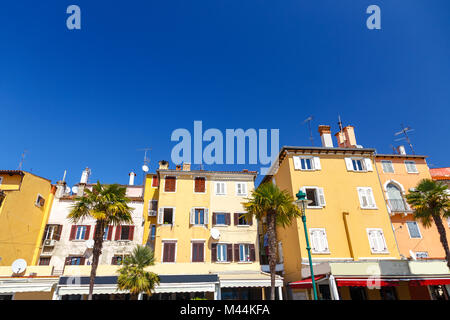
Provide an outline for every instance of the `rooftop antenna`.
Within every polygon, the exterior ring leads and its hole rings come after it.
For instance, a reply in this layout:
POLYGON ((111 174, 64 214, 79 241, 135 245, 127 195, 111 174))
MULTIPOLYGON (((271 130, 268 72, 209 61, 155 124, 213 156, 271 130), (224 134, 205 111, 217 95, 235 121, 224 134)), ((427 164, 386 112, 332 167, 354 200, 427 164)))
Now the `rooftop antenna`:
POLYGON ((339 130, 343 139, 344 143, 343 143, 345 147, 347 147, 347 143, 346 138, 344 133, 343 135, 343 127, 340 115, 338 115, 338 122, 339 130))
POLYGON ((309 140, 311 141, 311 145, 314 146, 314 141, 312 133, 311 124, 312 119, 313 121, 313 116, 310 116, 304 120, 303 123, 308 122, 308 126, 310 135, 309 140))
POLYGON ((24 150, 21 156, 21 160, 18 166, 18 170, 22 170, 25 157, 25 152, 26 154, 27 150, 24 150))
POLYGON ((144 172, 148 172, 149 170, 149 166, 150 160, 147 156, 147 152, 153 149, 149 148, 141 148, 143 149, 138 149, 138 151, 144 151, 144 160, 143 164, 142 169, 144 172))
POLYGON ((405 136, 398 139, 395 139, 395 141, 406 140, 409 145, 410 148, 413 154, 415 154, 415 152, 413 148, 412 144, 407 133, 415 130, 410 127, 405 127, 403 123, 402 124, 402 130, 398 132, 397 132, 393 135, 396 136, 403 134, 405 136))

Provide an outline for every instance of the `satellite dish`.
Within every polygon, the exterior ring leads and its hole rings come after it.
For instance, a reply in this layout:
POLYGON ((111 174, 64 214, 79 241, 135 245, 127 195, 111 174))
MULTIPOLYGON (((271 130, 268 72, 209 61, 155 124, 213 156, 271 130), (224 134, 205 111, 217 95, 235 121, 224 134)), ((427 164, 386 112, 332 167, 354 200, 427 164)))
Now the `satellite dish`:
POLYGON ((67 186, 66 185, 65 193, 68 194, 71 192, 71 188, 67 186))
POLYGON ((211 236, 214 240, 218 240, 220 237, 220 231, 218 229, 214 228, 212 228, 210 232, 211 236))
POLYGON ((12 270, 14 274, 19 274, 25 271, 27 264, 25 260, 23 259, 18 259, 14 261, 12 265, 12 270))
POLYGON ((148 172, 149 171, 149 167, 148 166, 144 164, 142 167, 142 169, 144 172, 148 172))
POLYGON ((86 246, 88 249, 92 249, 94 245, 94 240, 91 239, 91 240, 86 241, 86 246))
POLYGON ((411 250, 409 250, 409 252, 411 256, 413 259, 413 260, 417 260, 416 254, 411 250))
POLYGON ((72 188, 72 193, 76 194, 78 192, 78 188, 79 187, 75 186, 73 187, 72 188))

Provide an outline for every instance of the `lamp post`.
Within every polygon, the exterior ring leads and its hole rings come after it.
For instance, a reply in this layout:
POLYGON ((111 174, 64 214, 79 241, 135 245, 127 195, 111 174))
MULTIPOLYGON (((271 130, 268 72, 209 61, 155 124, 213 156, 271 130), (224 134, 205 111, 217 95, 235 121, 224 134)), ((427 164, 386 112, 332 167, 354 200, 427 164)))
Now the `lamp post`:
POLYGON ((306 243, 306 247, 308 254, 309 263, 312 283, 314 298, 314 300, 318 300, 314 274, 312 262, 311 251, 307 229, 306 222, 306 215, 305 213, 307 204, 311 203, 313 201, 311 200, 307 200, 306 197, 306 193, 305 193, 300 190, 299 191, 296 195, 297 199, 295 202, 301 211, 301 215, 304 228, 306 243))

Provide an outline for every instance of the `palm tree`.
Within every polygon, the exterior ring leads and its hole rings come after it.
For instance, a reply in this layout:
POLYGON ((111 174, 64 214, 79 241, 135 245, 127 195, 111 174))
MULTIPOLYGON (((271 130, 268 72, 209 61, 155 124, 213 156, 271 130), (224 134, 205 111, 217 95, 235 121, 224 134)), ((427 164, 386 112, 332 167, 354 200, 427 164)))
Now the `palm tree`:
POLYGON ((450 268, 450 252, 445 229, 441 218, 448 218, 450 215, 450 198, 447 192, 447 186, 439 182, 428 179, 422 179, 415 189, 406 195, 407 202, 414 207, 414 218, 421 221, 424 227, 428 228, 432 226, 432 222, 434 221, 440 236, 440 240, 444 249, 448 267, 450 268))
POLYGON ((129 200, 126 196, 126 188, 117 184, 107 185, 103 185, 98 182, 93 186, 92 191, 85 189, 85 195, 75 198, 75 202, 68 217, 74 224, 86 218, 92 218, 96 220, 94 238, 93 257, 90 278, 88 299, 92 301, 92 295, 94 286, 94 282, 99 261, 99 257, 102 251, 105 227, 111 225, 119 225, 123 223, 132 223, 132 219, 131 215, 132 209, 128 206, 129 200))
POLYGON ((264 216, 266 219, 269 249, 269 263, 271 278, 271 300, 275 300, 275 280, 276 258, 276 226, 279 225, 284 227, 290 225, 293 218, 300 216, 300 212, 293 199, 286 190, 281 190, 275 185, 270 182, 261 185, 255 190, 252 193, 251 197, 246 199, 248 201, 243 203, 248 215, 250 216, 254 215, 260 222, 264 216))
POLYGON ((133 251, 132 255, 124 260, 123 265, 119 270, 118 285, 118 290, 128 290, 132 294, 137 294, 140 298, 143 292, 145 293, 150 296, 156 284, 159 284, 159 276, 152 272, 148 272, 143 269, 148 266, 154 265, 154 253, 149 247, 138 245, 133 251))

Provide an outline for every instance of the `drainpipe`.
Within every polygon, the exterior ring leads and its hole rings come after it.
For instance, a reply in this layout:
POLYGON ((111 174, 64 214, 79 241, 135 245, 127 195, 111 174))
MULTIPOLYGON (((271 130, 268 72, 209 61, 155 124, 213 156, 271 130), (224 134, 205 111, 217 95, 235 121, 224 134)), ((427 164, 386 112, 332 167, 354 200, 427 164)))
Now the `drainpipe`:
POLYGON ((350 254, 352 258, 354 261, 359 260, 356 258, 355 260, 355 253, 354 253, 351 239, 347 217, 349 214, 349 212, 343 212, 343 217, 345 230, 349 247, 350 254))

